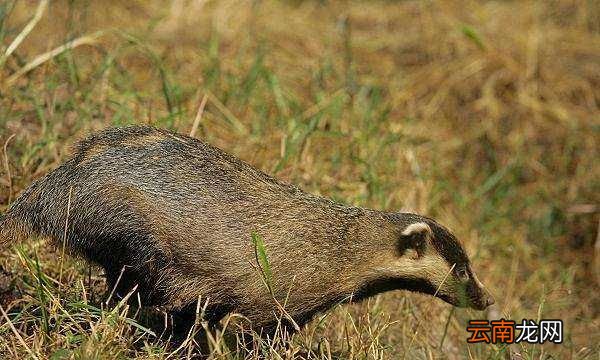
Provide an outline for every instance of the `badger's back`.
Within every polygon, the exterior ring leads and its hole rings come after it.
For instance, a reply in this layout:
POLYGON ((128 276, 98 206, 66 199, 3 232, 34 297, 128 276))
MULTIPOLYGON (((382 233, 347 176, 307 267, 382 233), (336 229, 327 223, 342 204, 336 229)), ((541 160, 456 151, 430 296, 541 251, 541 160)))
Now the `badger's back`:
POLYGON ((69 231, 78 225, 80 230, 86 225, 97 223, 101 225, 113 224, 112 229, 122 222, 139 226, 142 221, 165 220, 170 223, 189 219, 191 213, 203 214, 209 211, 225 211, 224 206, 231 204, 255 203, 280 196, 282 192, 292 195, 299 190, 292 186, 283 184, 220 150, 198 140, 150 127, 133 126, 124 128, 113 128, 94 134, 76 145, 73 156, 59 167, 35 182, 13 203, 2 221, 3 234, 12 234, 4 239, 15 240, 19 237, 13 229, 17 223, 21 223, 19 234, 35 233, 61 240, 69 223, 69 231), (130 213, 129 208, 135 209, 135 213, 147 215, 145 219, 137 218, 130 213), (256 191, 260 191, 260 197, 251 198, 256 191), (166 218, 153 220, 153 216, 166 218))

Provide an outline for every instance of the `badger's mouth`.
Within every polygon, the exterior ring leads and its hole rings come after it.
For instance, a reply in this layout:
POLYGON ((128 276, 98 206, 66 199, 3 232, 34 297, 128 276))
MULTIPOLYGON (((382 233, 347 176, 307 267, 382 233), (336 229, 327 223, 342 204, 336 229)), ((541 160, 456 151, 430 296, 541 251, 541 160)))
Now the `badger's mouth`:
POLYGON ((465 285, 458 288, 455 295, 449 295, 445 293, 440 293, 436 296, 452 305, 464 308, 469 307, 478 310, 483 310, 494 303, 493 297, 484 289, 476 285, 475 282, 472 281, 465 285))
POLYGON ((466 308, 468 307, 477 310, 484 310, 495 302, 492 297, 465 297, 451 296, 444 294, 438 294, 437 297, 454 306, 462 308, 466 308))

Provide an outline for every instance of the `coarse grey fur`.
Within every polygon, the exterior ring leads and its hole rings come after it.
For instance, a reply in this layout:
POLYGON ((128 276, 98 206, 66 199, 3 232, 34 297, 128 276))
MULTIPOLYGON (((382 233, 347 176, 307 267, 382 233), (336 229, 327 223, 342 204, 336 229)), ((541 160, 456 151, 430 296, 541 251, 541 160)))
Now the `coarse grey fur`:
POLYGON ((199 140, 164 130, 143 126, 108 129, 94 134, 77 144, 73 156, 59 167, 35 182, 16 200, 0 223, 0 244, 20 240, 32 234, 38 234, 60 243, 66 233, 66 246, 73 253, 78 254, 104 267, 110 286, 115 285, 123 268, 123 277, 118 283, 118 291, 124 295, 136 284, 145 305, 162 305, 176 311, 194 304, 198 298, 209 299, 208 317, 214 322, 229 312, 237 312, 247 317, 255 327, 270 328, 274 323, 278 311, 257 267, 251 233, 258 233, 264 241, 271 269, 273 295, 299 325, 304 324, 316 314, 351 298, 358 299, 391 289, 405 289, 434 294, 453 304, 485 308, 491 301, 472 273, 468 259, 460 245, 449 231, 431 219, 414 214, 390 213, 343 205, 305 192, 296 187, 277 180, 219 149, 199 140), (424 249, 419 246, 427 246, 433 254, 452 266, 450 279, 464 276, 467 302, 460 300, 458 287, 444 287, 428 278, 439 269, 421 267, 415 275, 406 269, 395 273, 396 260, 409 256, 404 253, 412 247, 418 252, 410 264, 417 264, 424 249), (423 222, 431 237, 427 245, 422 243, 425 233, 402 233, 408 226, 423 222))

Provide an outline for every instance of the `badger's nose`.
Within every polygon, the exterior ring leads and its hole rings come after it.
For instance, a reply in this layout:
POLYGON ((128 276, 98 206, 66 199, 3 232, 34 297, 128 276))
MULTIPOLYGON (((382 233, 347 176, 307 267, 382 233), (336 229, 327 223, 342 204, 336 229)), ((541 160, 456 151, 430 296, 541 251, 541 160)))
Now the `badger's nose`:
POLYGON ((490 295, 489 294, 486 300, 486 307, 487 307, 494 304, 495 303, 495 299, 490 295))

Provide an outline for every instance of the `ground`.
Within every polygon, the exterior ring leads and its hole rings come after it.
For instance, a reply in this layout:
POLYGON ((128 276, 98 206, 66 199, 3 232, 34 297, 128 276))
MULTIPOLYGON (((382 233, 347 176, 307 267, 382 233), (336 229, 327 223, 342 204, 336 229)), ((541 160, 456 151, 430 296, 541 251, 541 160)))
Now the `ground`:
MULTIPOLYGON (((209 341, 213 358, 266 358, 443 359, 597 359, 600 355, 600 241, 598 237, 600 197, 599 133, 600 129, 600 5, 593 1, 349 1, 203 1, 199 0, 149 1, 8 1, 0 2, 0 141, 3 147, 0 181, 0 212, 4 211, 20 192, 67 157, 73 143, 93 130, 113 125, 145 123, 195 135, 284 180, 345 203, 385 210, 411 210, 434 217, 457 233, 472 258, 476 270, 498 303, 486 312, 456 309, 434 298, 403 292, 386 293, 359 304, 340 306, 312 323, 283 346, 281 340, 255 348, 253 353, 241 355, 216 332, 209 341), (467 344, 467 321, 483 319, 563 319, 563 344, 467 344)), ((174 358, 192 356, 198 352, 191 340, 178 346, 147 328, 136 306, 105 301, 109 293, 99 270, 34 237, 0 252, 0 357, 54 359, 174 358)))

